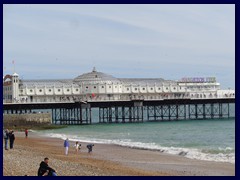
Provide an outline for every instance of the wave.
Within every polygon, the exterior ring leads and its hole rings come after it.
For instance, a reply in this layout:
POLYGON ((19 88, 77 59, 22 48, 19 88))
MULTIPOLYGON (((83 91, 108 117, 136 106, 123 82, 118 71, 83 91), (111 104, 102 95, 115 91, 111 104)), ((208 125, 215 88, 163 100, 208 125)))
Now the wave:
POLYGON ((112 144, 126 147, 139 149, 159 151, 165 153, 182 156, 192 159, 203 160, 221 162, 227 162, 235 164, 235 151, 232 147, 221 148, 219 146, 218 150, 206 149, 187 148, 175 147, 166 147, 159 145, 155 143, 151 143, 135 142, 130 139, 111 139, 113 140, 107 139, 90 138, 84 137, 79 137, 74 135, 70 135, 53 133, 47 133, 49 134, 44 134, 44 136, 59 138, 64 140, 67 138, 71 141, 78 141, 87 143, 106 144, 112 144))

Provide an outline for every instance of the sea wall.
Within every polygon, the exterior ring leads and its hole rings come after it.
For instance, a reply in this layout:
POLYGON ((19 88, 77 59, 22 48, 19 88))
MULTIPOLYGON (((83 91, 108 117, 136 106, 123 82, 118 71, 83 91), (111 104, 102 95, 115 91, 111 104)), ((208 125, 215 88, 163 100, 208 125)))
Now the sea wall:
POLYGON ((29 126, 38 125, 47 124, 51 124, 52 118, 50 113, 30 113, 28 114, 3 114, 3 125, 4 127, 17 126, 29 126))

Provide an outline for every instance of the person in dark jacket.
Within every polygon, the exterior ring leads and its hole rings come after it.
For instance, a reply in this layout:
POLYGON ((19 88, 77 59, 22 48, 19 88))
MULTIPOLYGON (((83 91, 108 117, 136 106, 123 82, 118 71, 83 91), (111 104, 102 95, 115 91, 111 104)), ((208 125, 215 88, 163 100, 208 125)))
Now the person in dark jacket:
POLYGON ((10 149, 13 149, 13 146, 15 138, 14 131, 12 131, 14 130, 10 131, 9 135, 10 145, 10 149))
POLYGON ((45 160, 41 162, 40 165, 39 169, 38 170, 38 176, 57 176, 56 171, 52 168, 48 166, 49 157, 48 159, 47 157, 43 159, 45 160))
POLYGON ((8 146, 9 132, 7 128, 3 133, 3 135, 5 143, 5 150, 8 150, 8 146))
POLYGON ((94 144, 89 144, 87 145, 88 151, 88 153, 91 153, 92 151, 92 147, 93 149, 94 144))

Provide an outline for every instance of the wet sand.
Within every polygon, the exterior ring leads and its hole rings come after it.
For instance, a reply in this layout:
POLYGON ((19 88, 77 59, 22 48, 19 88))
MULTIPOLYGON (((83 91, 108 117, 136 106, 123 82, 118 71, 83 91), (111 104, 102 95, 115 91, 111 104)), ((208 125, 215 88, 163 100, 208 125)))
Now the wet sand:
POLYGON ((24 133, 20 132, 15 133, 16 138, 13 150, 3 150, 3 176, 22 176, 27 175, 36 177, 38 168, 40 163, 45 157, 49 157, 49 166, 57 170, 57 174, 61 176, 183 176, 210 176, 214 175, 219 176, 235 176, 235 164, 207 161, 189 159, 181 156, 171 155, 155 151, 135 149, 115 145, 103 144, 95 144, 92 154, 87 153, 86 143, 82 143, 82 149, 77 155, 73 146, 75 142, 70 142, 71 147, 70 147, 68 156, 64 155, 63 140, 59 139, 39 136, 35 133, 30 132, 27 140, 24 136, 24 133))

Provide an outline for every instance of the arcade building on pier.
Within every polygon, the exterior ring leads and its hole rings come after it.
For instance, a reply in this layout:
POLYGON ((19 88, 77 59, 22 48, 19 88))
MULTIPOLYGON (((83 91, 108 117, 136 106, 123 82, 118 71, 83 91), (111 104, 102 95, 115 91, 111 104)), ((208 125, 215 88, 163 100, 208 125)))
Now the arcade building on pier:
POLYGON ((102 72, 98 72, 95 68, 90 72, 80 75, 73 79, 50 79, 46 80, 42 79, 36 80, 26 80, 20 79, 18 74, 6 75, 3 78, 3 103, 22 103, 59 102, 96 101, 118 101, 141 100, 152 100, 177 99, 196 99, 219 98, 235 98, 235 90, 220 90, 220 83, 217 82, 215 77, 197 78, 183 78, 177 81, 171 80, 167 80, 160 78, 116 78, 111 75, 102 72))

